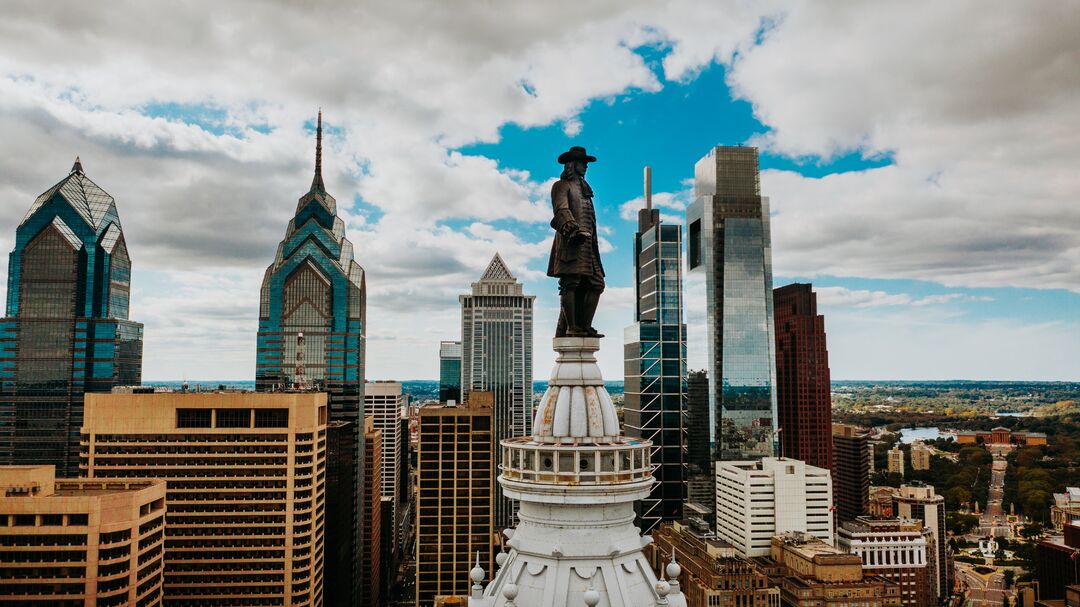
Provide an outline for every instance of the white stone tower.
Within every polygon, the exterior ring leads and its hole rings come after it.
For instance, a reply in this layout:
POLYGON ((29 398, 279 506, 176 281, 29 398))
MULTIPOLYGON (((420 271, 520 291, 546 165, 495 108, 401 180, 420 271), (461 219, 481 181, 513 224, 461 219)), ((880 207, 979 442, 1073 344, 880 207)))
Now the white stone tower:
POLYGON ((598 338, 554 338, 554 349, 558 354, 548 389, 533 417, 533 435, 502 440, 500 484, 505 495, 520 502, 518 527, 507 531, 509 552, 498 555, 499 568, 488 587, 480 586, 485 574, 479 565, 470 572, 473 583, 469 607, 623 607, 686 606, 678 584, 679 567, 673 562, 666 569, 677 578, 670 583, 656 576, 641 550, 652 540, 634 526, 634 502, 648 495, 655 481, 651 474, 650 441, 625 438, 595 359, 599 344, 598 338))

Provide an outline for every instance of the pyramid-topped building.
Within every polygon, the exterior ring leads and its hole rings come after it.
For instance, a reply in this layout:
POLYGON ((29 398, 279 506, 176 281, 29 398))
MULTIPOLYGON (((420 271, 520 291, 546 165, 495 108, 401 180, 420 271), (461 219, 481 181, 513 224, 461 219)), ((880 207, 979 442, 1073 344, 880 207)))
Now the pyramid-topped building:
POLYGON ((79 436, 83 418, 83 393, 111 390, 114 386, 140 383, 143 325, 129 321, 131 262, 114 198, 88 177, 78 157, 67 175, 35 199, 16 230, 15 245, 9 257, 7 317, 0 321, 0 464, 55 464, 58 477, 79 475, 79 436))

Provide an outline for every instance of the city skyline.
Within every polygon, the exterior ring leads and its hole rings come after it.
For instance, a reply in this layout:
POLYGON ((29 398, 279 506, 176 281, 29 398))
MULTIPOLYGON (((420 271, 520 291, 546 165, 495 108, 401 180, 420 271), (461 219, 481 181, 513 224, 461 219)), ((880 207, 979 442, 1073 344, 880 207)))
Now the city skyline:
MULTIPOLYGON (((80 155, 88 172, 122 207, 133 269, 131 317, 145 323, 144 379, 244 379, 254 370, 258 279, 293 211, 291 197, 310 175, 310 145, 318 106, 327 109, 327 188, 337 193, 357 262, 370 270, 369 378, 437 378, 439 341, 456 338, 456 297, 498 251, 537 298, 536 336, 542 343, 557 314, 553 287, 541 276, 549 235, 544 187, 559 171, 550 156, 571 143, 583 143, 601 159, 588 174, 596 190, 609 279, 597 328, 613 337, 633 318, 632 245, 641 166, 653 165, 656 205, 680 224, 694 161, 715 144, 759 145, 762 151, 762 187, 773 207, 774 284, 813 282, 829 324, 830 362, 835 379, 1079 379, 1068 352, 1080 336, 1077 185, 1067 158, 1077 139, 1077 111, 1065 8, 1015 9, 1004 35, 989 12, 958 5, 913 8, 849 6, 813 11, 801 4, 749 13, 723 6, 597 6, 564 23, 560 11, 492 20, 468 5, 469 40, 441 9, 424 21, 432 45, 389 56, 387 38, 421 16, 408 7, 360 9, 362 20, 341 7, 259 8, 249 22, 224 6, 221 17, 237 26, 228 35, 208 29, 199 14, 180 11, 169 24, 123 3, 108 7, 64 7, 65 20, 43 8, 12 8, 0 28, 0 129, 8 135, 0 160, 1 248, 13 250, 15 227, 28 205, 80 155), (303 41, 278 62, 247 51, 254 36, 303 41), (582 43, 581 78, 565 78, 559 43, 566 36, 582 43), (77 45, 81 35, 109 32, 109 41, 86 55, 77 45), (902 49, 944 42, 926 51, 949 61, 920 62, 902 49), (271 70, 282 61, 303 68, 279 78, 271 70), (122 25, 134 18, 151 25, 135 33, 122 25), (943 33, 959 28, 973 33, 960 42, 943 33), (978 42, 992 31, 1002 48, 978 42), (852 23, 842 34, 823 24, 852 23), (390 24, 376 36, 370 23, 390 24), (999 51, 1018 59, 1002 65, 999 51), (805 64, 789 57, 821 56, 805 64)), ((621 353, 609 346, 599 356, 605 376, 620 378, 621 353)), ((551 354, 540 347, 534 365, 538 378, 551 366, 551 354)))

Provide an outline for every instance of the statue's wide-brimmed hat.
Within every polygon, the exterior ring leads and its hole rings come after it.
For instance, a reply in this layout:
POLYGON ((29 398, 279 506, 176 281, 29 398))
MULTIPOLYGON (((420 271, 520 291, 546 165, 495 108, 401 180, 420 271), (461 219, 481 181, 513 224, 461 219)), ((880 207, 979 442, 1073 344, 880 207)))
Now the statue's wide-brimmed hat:
POLYGON ((573 146, 568 151, 563 153, 558 157, 557 162, 560 164, 565 164, 577 161, 589 163, 590 162, 596 162, 597 158, 593 156, 587 155, 585 148, 580 146, 573 146))

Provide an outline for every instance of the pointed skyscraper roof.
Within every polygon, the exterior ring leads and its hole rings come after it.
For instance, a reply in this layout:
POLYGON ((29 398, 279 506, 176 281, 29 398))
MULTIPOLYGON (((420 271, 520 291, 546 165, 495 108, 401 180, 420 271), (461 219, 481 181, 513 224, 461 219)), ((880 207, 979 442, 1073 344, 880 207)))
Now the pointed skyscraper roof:
POLYGON ((322 153, 322 114, 320 108, 318 112, 317 125, 316 153, 315 158, 315 172, 311 187, 311 192, 326 192, 322 174, 322 167, 321 163, 322 153))
POLYGON ((481 281, 489 281, 493 280, 506 281, 516 281, 516 280, 499 254, 495 254, 481 278, 481 281))
POLYGON ((24 217, 21 223, 25 223, 45 204, 51 200, 58 194, 70 205, 95 232, 103 232, 111 221, 119 227, 119 222, 113 197, 103 190, 85 175, 80 159, 77 157, 69 174, 51 188, 37 197, 24 217))

